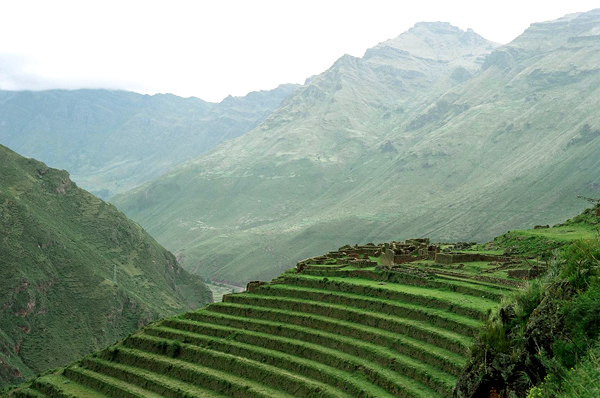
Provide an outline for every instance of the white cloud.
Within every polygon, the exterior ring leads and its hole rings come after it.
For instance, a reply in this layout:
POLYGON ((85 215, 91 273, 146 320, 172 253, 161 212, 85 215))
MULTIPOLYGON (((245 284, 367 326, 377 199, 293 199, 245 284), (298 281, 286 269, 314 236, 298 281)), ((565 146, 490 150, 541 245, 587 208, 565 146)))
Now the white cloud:
POLYGON ((429 1, 415 2, 380 0, 365 2, 314 0, 300 2, 256 1, 172 1, 168 2, 134 1, 35 1, 3 2, 0 6, 0 89, 97 88, 118 88, 150 93, 165 92, 217 101, 230 94, 243 95, 252 90, 268 89, 287 82, 302 83, 306 77, 323 71, 345 52, 360 57, 367 48, 401 33, 419 21, 443 20, 465 29, 469 27, 488 39, 499 42, 508 42, 521 33, 530 23, 557 18, 567 13, 592 9, 595 1, 543 2, 506 1, 499 3, 472 1, 429 1))

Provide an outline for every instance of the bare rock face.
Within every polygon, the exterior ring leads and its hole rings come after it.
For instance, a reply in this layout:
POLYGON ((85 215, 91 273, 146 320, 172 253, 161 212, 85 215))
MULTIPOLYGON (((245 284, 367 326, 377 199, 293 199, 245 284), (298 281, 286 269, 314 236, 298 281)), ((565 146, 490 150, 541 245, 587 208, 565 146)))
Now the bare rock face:
POLYGON ((64 194, 71 188, 72 182, 69 177, 68 174, 66 177, 62 179, 56 189, 56 192, 60 194, 64 194))

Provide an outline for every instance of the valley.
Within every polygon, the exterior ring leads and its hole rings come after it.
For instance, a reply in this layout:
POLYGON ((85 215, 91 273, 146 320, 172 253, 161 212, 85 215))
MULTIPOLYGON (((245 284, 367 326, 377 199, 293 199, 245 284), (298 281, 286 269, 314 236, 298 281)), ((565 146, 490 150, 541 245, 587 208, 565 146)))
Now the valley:
MULTIPOLYGON (((376 265, 382 259, 367 255, 379 249, 375 246, 337 252, 323 263, 321 259, 308 260, 268 284, 249 286, 248 292, 223 296, 223 302, 150 325, 126 340, 56 374, 51 374, 36 380, 24 394, 34 391, 49 396, 89 390, 97 395, 134 396, 180 396, 182 390, 191 396, 213 396, 282 397, 286 396, 369 397, 414 396, 432 397, 449 395, 465 362, 469 347, 488 312, 497 307, 503 294, 515 288, 501 283, 476 282, 460 271, 453 278, 433 272, 421 275, 417 270, 426 265, 418 263, 407 268, 381 268, 375 265, 353 265, 355 254, 376 265)), ((16 391, 13 396, 28 396, 16 391)))

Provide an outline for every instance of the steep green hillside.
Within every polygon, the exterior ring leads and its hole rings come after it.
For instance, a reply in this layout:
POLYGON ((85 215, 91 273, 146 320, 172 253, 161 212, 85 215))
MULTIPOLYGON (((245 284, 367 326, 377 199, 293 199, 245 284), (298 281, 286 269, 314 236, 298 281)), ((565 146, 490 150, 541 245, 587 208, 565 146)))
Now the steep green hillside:
POLYGON ((244 97, 228 97, 220 103, 209 103, 196 98, 183 98, 172 95, 142 95, 130 92, 101 90, 56 90, 36 92, 14 92, 0 91, 0 143, 26 156, 42 160, 50 166, 68 170, 79 185, 104 198, 132 188, 159 176, 177 164, 194 157, 227 140, 244 134, 266 118, 296 86, 282 85, 272 91, 253 92, 244 97))
POLYGON ((502 308, 492 313, 471 350, 471 355, 455 389, 454 396, 459 398, 487 396, 536 398, 547 397, 600 397, 600 371, 598 359, 600 352, 600 200, 596 200, 596 205, 582 214, 555 228, 537 228, 533 230, 512 232, 499 237, 489 245, 495 248, 504 248, 505 252, 516 252, 545 258, 545 268, 541 278, 533 281, 522 291, 504 298, 502 308))
POLYGON ((600 136, 600 9, 586 13, 570 15, 555 21, 534 24, 515 40, 491 52, 496 46, 471 31, 465 32, 444 23, 420 23, 395 39, 377 45, 360 58, 345 56, 286 99, 277 111, 255 129, 171 171, 151 183, 113 199, 113 203, 150 231, 157 240, 182 258, 185 269, 216 280, 235 282, 273 278, 299 259, 320 253, 348 242, 379 241, 425 235, 438 240, 456 239, 485 241, 507 230, 554 223, 578 213, 585 205, 576 195, 592 196, 600 191, 600 136))
POLYGON ((71 181, 67 172, 49 168, 44 163, 24 158, 0 145, 0 325, 0 386, 20 381, 39 372, 62 365, 120 339, 150 321, 204 305, 213 300, 210 291, 199 277, 191 275, 178 265, 174 256, 163 248, 138 225, 128 219, 113 206, 79 188, 71 181))

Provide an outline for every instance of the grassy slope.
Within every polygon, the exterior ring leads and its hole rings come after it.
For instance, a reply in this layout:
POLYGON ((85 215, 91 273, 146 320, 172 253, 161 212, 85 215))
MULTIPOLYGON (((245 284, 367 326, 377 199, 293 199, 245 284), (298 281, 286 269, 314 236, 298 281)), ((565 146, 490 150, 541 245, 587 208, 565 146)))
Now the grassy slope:
POLYGON ((597 355, 600 347, 597 324, 600 320, 600 289, 598 272, 600 249, 600 207, 597 200, 595 206, 567 221, 552 228, 512 231, 496 238, 489 246, 532 258, 544 259, 548 270, 541 278, 533 281, 523 290, 507 296, 502 301, 503 306, 498 313, 493 312, 477 339, 471 351, 471 356, 457 384, 454 397, 473 397, 490 395, 493 391, 501 396, 515 396, 533 398, 550 396, 565 397, 597 396, 600 386, 597 355))
POLYGON ((113 200, 116 205, 147 228, 161 243, 186 259, 185 268, 216 280, 236 282, 272 278, 298 260, 352 242, 364 243, 426 235, 438 240, 488 240, 505 230, 555 223, 580 211, 586 205, 576 195, 592 196, 598 192, 600 84, 598 77, 598 41, 585 35, 592 34, 600 13, 596 11, 533 26, 515 41, 496 50, 478 72, 478 64, 470 60, 472 78, 460 82, 450 77, 466 58, 431 50, 434 55, 417 53, 431 47, 414 45, 425 36, 430 43, 445 43, 444 48, 476 48, 483 55, 486 48, 465 40, 460 44, 443 42, 452 36, 421 26, 401 35, 397 42, 379 44, 361 59, 345 56, 294 94, 258 128, 170 172, 154 182, 113 200), (447 59, 452 66, 441 70, 425 57, 447 59))
POLYGON ((246 97, 228 97, 220 103, 209 103, 196 98, 183 98, 172 95, 142 95, 130 92, 102 90, 56 90, 37 92, 0 92, 0 143, 26 156, 42 160, 51 166, 68 170, 79 185, 104 198, 132 188, 159 176, 173 166, 202 153, 224 141, 246 133, 267 117, 296 86, 283 85, 273 90, 249 93, 246 97))
POLYGON ((128 219, 113 206, 77 187, 66 172, 53 169, 38 161, 24 158, 0 145, 0 268, 2 272, 0 283, 0 385, 21 380, 35 373, 63 364, 121 338, 151 320, 200 306, 211 301, 212 295, 200 278, 191 275, 179 267, 173 255, 164 249, 138 225, 128 219))

